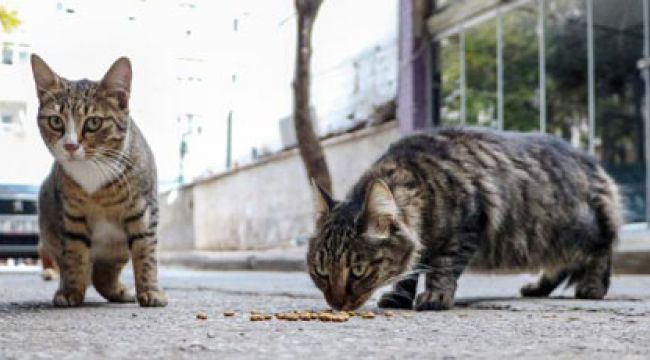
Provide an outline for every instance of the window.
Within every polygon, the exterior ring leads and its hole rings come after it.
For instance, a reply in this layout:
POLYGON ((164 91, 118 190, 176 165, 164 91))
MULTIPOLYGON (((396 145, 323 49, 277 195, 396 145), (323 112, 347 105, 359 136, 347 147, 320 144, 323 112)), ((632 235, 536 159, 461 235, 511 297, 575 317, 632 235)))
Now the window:
POLYGON ((440 63, 442 69, 441 80, 442 84, 441 97, 441 116, 442 124, 447 125, 457 125, 462 123, 461 114, 461 51, 463 51, 460 46, 460 35, 454 35, 446 38, 440 41, 441 54, 440 63))
POLYGON ((12 45, 10 44, 5 43, 3 46, 2 53, 2 63, 6 65, 10 65, 13 64, 13 52, 12 45))
POLYGON ((23 50, 19 52, 19 62, 22 64, 24 64, 28 62, 29 56, 28 52, 24 50, 23 50))
POLYGON ((623 200, 627 207, 627 221, 643 221, 645 217, 645 171, 643 110, 644 84, 636 65, 638 60, 643 57, 643 3, 637 0, 620 0, 613 2, 606 0, 594 0, 593 6, 595 82, 595 153, 606 169, 615 179, 619 185, 623 200))
POLYGON ((546 55, 547 132, 565 138, 574 146, 586 149, 588 144, 588 125, 589 121, 588 106, 588 79, 586 5, 585 0, 552 0, 547 2, 545 19, 546 37, 545 51, 546 55))
POLYGON ((504 129, 508 130, 525 131, 539 130, 539 45, 537 33, 538 14, 536 2, 531 2, 506 13, 502 16, 503 42, 503 63, 504 129))
POLYGON ((647 110, 645 86, 636 63, 649 54, 643 52, 647 41, 644 32, 644 13, 650 0, 532 0, 504 10, 500 18, 493 17, 440 40, 441 92, 441 117, 444 125, 463 124, 497 127, 498 100, 502 100, 504 129, 522 131, 539 130, 540 121, 546 121, 546 132, 562 137, 576 147, 584 149, 593 148, 595 156, 618 184, 626 209, 626 221, 646 221, 646 187, 647 177, 645 144, 644 114, 647 110), (540 78, 544 81, 545 97, 545 119, 540 118, 540 78), (544 7, 544 43, 540 48, 539 24, 541 3, 544 7), (498 65, 503 71, 503 98, 498 98, 498 65), (501 27, 502 63, 498 64, 498 21, 501 27), (588 19, 587 1, 592 1, 593 19, 588 19), (540 54, 545 61, 545 73, 540 73, 540 54), (590 70, 593 63, 594 88, 590 88, 590 70), (593 30, 593 48, 588 42, 588 33, 593 30), (594 108, 591 112, 589 98, 592 94, 594 108), (590 117, 594 122, 594 128, 590 129, 590 117), (590 130, 594 136, 590 141, 590 130))
POLYGON ((467 30, 464 35, 465 41, 466 87, 466 123, 472 125, 497 127, 497 56, 496 33, 496 20, 492 19, 467 30))

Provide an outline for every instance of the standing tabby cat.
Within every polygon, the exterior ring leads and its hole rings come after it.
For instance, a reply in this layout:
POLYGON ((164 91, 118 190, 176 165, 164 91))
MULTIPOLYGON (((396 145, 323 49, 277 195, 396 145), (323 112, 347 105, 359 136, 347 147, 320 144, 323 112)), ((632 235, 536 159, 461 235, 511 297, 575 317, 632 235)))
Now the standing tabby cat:
POLYGON ((51 172, 42 186, 39 201, 39 216, 42 250, 56 259, 60 269, 60 285, 53 299, 54 306, 68 307, 81 305, 90 281, 103 297, 113 302, 134 302, 135 298, 119 280, 120 272, 129 259, 130 252, 134 269, 137 299, 141 306, 166 306, 167 300, 157 281, 156 234, 158 214, 155 165, 153 156, 142 134, 129 115, 129 99, 132 73, 129 59, 121 58, 114 63, 100 82, 86 80, 70 81, 57 76, 40 57, 33 55, 31 61, 39 99, 38 122, 44 142, 55 159, 51 172))
POLYGON ((543 267, 545 271, 539 280, 520 289, 523 296, 547 296, 566 279, 576 286, 576 298, 603 299, 608 289, 611 270, 612 249, 620 222, 619 200, 616 185, 593 158, 573 148, 560 139, 548 135, 508 133, 474 129, 451 128, 408 137, 395 143, 361 178, 343 201, 335 201, 323 190, 314 185, 316 213, 316 233, 310 240, 307 258, 310 275, 333 308, 348 310, 360 307, 377 288, 398 279, 392 291, 383 295, 379 302, 380 307, 411 308, 422 310, 448 309, 452 306, 458 278, 468 264, 490 268, 510 268, 527 269, 543 267), (419 272, 426 274, 425 292, 415 296, 419 272))

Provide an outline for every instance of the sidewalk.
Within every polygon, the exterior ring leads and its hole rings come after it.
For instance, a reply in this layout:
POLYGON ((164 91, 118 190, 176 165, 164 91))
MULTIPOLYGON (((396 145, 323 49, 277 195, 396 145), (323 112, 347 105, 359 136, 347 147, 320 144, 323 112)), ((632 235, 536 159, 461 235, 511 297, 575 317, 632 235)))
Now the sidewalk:
MULTIPOLYGON (((258 251, 224 251, 218 252, 204 251, 165 252, 159 255, 159 260, 162 265, 173 266, 179 266, 204 270, 225 270, 229 271, 240 270, 271 271, 304 271, 306 246, 289 248, 258 251)), ((620 274, 650 274, 650 232, 646 229, 632 229, 623 232, 613 260, 614 272, 620 274)))

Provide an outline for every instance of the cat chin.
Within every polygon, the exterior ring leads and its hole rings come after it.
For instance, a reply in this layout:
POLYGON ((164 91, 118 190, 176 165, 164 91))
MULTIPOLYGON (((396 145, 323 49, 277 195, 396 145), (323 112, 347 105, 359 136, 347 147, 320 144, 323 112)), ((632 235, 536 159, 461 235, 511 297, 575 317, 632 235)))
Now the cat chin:
POLYGON ((86 159, 87 160, 69 161, 59 162, 67 174, 88 194, 93 194, 103 186, 114 179, 115 177, 110 169, 106 169, 103 165, 95 163, 86 159))
POLYGON ((63 159, 57 159, 58 162, 62 164, 69 163, 80 163, 89 160, 84 157, 67 157, 63 159))
POLYGON ((88 163, 87 159, 77 158, 68 158, 70 157, 64 158, 58 158, 58 157, 54 159, 58 164, 62 165, 64 168, 70 165, 77 166, 80 164, 88 163))

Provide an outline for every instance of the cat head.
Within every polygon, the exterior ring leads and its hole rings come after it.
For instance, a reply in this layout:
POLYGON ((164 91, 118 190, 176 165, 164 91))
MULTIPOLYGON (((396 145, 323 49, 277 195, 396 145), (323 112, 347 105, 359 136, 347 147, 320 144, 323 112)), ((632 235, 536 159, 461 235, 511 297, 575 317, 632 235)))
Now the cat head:
POLYGON ((387 284, 409 268, 415 249, 416 239, 400 219, 400 211, 388 186, 382 180, 376 180, 367 187, 364 195, 356 200, 336 201, 318 185, 313 184, 316 221, 315 234, 310 238, 307 260, 309 273, 316 286, 323 292, 328 303, 333 308, 339 310, 353 310, 363 305, 376 289, 387 284))
POLYGON ((101 81, 80 80, 76 81, 67 80, 57 75, 38 55, 32 55, 31 62, 39 102, 38 117, 38 125, 43 139, 48 149, 59 163, 86 161, 103 162, 120 157, 125 150, 129 124, 129 101, 132 73, 130 61, 124 57, 117 60, 110 68, 101 81))

